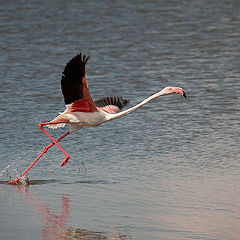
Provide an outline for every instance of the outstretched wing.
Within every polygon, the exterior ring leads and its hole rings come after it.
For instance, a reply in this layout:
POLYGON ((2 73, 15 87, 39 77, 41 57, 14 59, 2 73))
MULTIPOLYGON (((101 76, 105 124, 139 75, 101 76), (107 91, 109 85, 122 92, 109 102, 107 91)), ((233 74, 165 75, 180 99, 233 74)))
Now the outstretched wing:
POLYGON ((72 103, 77 100, 82 99, 83 95, 83 83, 82 81, 85 76, 85 66, 89 58, 84 55, 82 56, 81 52, 67 63, 64 70, 62 74, 61 85, 62 92, 64 97, 64 101, 66 105, 72 103))
POLYGON ((63 72, 62 78, 61 81, 61 87, 64 98, 65 105, 66 104, 72 104, 71 109, 72 112, 90 112, 97 111, 96 107, 90 95, 86 79, 85 78, 85 66, 89 58, 80 53, 72 59, 67 63, 63 72))
POLYGON ((95 104, 97 108, 98 109, 102 110, 108 113, 113 114, 119 112, 123 107, 127 105, 129 101, 126 99, 121 98, 123 97, 113 96, 111 97, 105 97, 96 101, 95 100, 95 104))

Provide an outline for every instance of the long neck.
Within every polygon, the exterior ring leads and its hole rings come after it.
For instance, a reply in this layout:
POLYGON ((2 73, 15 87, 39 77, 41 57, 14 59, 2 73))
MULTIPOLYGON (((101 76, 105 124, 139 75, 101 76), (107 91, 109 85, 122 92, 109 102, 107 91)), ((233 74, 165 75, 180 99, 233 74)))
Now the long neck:
POLYGON ((164 93, 162 89, 161 91, 147 98, 138 104, 124 111, 114 114, 109 114, 107 117, 106 121, 117 119, 127 115, 135 111, 152 100, 156 98, 162 96, 160 95, 164 95, 164 93))

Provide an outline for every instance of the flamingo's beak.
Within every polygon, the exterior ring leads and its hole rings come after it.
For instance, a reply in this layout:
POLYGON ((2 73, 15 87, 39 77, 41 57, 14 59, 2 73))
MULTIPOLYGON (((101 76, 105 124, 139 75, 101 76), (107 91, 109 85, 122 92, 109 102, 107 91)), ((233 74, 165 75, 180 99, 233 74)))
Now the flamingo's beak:
POLYGON ((187 97, 183 89, 178 87, 175 87, 171 89, 175 92, 173 93, 176 93, 181 94, 184 98, 188 98, 187 97))
POLYGON ((184 98, 188 98, 187 97, 184 91, 183 90, 183 94, 182 94, 184 98))

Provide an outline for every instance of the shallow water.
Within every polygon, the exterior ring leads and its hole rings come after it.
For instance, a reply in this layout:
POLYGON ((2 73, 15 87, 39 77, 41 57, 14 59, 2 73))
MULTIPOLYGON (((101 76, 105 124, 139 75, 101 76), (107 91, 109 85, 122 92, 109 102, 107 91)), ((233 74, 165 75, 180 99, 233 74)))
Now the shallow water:
MULTIPOLYGON (((1 122, 0 149, 1 153, 0 176, 0 239, 6 239, 158 239, 169 240, 178 239, 240 239, 239 174, 240 165, 239 160, 240 154, 239 133, 240 49, 239 44, 240 30, 239 1, 130 1, 113 2, 81 1, 23 1, 6 1, 0 4, 0 87, 1 103, 0 108, 1 122), (187 101, 179 95, 167 96, 153 101, 140 110, 124 118, 113 121, 96 128, 85 128, 63 140, 61 145, 71 157, 67 166, 59 168, 64 155, 56 148, 52 147, 28 174, 31 184, 27 186, 10 186, 6 184, 10 178, 14 178, 24 170, 50 141, 38 128, 38 122, 51 120, 64 109, 60 86, 61 73, 67 61, 80 51, 91 56, 87 66, 86 75, 91 93, 94 99, 110 95, 120 95, 130 100, 130 105, 134 105, 146 97, 169 85, 183 87, 188 97, 187 101)), ((51 131, 54 137, 60 136, 67 129, 51 131)))

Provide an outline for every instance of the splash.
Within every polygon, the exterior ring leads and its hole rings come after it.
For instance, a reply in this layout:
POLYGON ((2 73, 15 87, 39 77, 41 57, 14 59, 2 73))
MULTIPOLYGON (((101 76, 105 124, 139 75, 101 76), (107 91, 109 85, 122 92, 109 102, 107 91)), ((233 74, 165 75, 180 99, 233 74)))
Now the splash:
MULTIPOLYGON (((30 152, 35 152, 31 150, 26 152, 25 152, 21 154, 17 157, 12 162, 8 163, 6 167, 2 170, 0 172, 0 180, 6 180, 6 176, 8 180, 11 180, 19 176, 20 176, 19 170, 18 170, 17 166, 19 166, 19 165, 25 156, 30 152)), ((16 183, 17 185, 21 185, 25 186, 29 185, 29 181, 28 177, 23 177, 17 182, 16 183)))
POLYGON ((25 187, 25 186, 29 186, 30 185, 30 181, 28 177, 26 176, 24 176, 20 178, 15 184, 17 185, 21 185, 25 187))
MULTIPOLYGON (((9 168, 14 165, 15 161, 14 161, 10 163, 0 172, 0 180, 2 176, 6 174, 7 174, 8 177, 11 178, 11 176, 9 172, 9 168)), ((16 169, 13 170, 16 171, 16 169)))
MULTIPOLYGON (((13 175, 18 176, 19 176, 19 174, 17 170, 14 166, 15 161, 14 161, 10 163, 0 172, 0 180, 3 176, 7 175, 9 181, 10 180, 12 179, 12 176, 10 172, 10 171, 11 166, 13 168, 11 169, 15 174, 13 175)), ((16 185, 21 185, 26 186, 30 185, 30 182, 28 177, 26 176, 24 176, 20 178, 19 181, 16 182, 16 185)))

